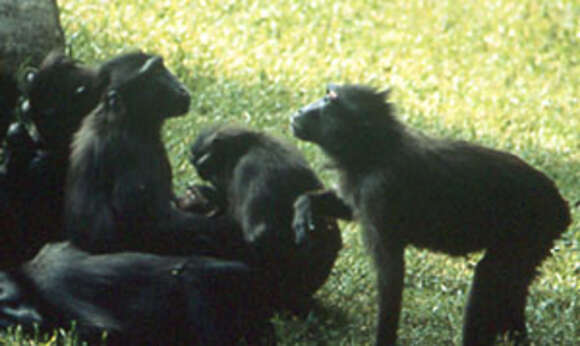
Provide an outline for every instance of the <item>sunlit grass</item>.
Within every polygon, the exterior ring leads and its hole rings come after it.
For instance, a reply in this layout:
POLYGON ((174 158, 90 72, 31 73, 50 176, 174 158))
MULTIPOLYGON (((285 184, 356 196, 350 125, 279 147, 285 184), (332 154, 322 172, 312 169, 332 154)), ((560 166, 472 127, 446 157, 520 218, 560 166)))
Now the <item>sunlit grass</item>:
MULTIPOLYGON (((193 104, 188 116, 170 122, 166 127, 166 142, 170 151, 178 191, 196 177, 186 161, 187 146, 202 127, 216 121, 236 121, 289 137, 288 116, 299 106, 322 95, 326 82, 356 82, 391 88, 402 120, 433 135, 466 139, 516 153, 554 178, 568 201, 580 201, 580 26, 580 5, 575 1, 530 0, 518 1, 381 1, 262 0, 258 1, 134 0, 61 0, 61 18, 73 56, 92 64, 118 53, 137 48, 163 55, 169 65, 193 92, 193 104)), ((373 274, 355 225, 343 224, 346 243, 332 277, 319 294, 320 307, 303 320, 281 315, 275 320, 281 345, 362 345, 374 342, 376 305, 373 274)), ((407 277, 400 333, 401 345, 447 345, 460 343, 462 312, 473 268, 480 254, 460 260, 413 249, 407 251, 407 277)), ((527 313, 531 337, 536 345, 579 345, 580 309, 578 295, 580 277, 579 238, 580 224, 577 220, 554 249, 554 257, 544 264, 540 278, 533 285, 527 313)), ((321 170, 326 159, 314 146, 297 143, 331 186, 334 182, 333 173, 321 170)))

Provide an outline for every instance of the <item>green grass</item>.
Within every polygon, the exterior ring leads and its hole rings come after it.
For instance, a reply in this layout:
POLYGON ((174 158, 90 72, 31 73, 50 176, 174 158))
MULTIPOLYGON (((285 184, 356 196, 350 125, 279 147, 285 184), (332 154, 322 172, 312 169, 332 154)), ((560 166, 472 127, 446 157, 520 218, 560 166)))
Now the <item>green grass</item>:
MULTIPOLYGON (((356 82, 391 88, 401 118, 410 125, 431 134, 469 140, 513 152, 554 178, 565 197, 571 202, 580 201, 580 5, 575 0, 471 1, 434 1, 378 0, 374 1, 268 0, 247 1, 161 0, 60 0, 61 18, 73 56, 91 64, 133 48, 159 53, 193 92, 191 113, 167 124, 165 132, 178 190, 197 178, 186 161, 186 149, 201 127, 217 121, 235 121, 288 137, 288 116, 300 106, 322 95, 326 82, 356 82)), ((275 320, 280 345, 367 345, 374 341, 376 307, 373 274, 355 224, 342 224, 345 246, 331 277, 317 297, 321 305, 305 319, 279 315, 275 320)), ((481 253, 461 260, 409 248, 406 254, 407 268, 403 310, 399 334, 401 345, 459 345, 463 308, 473 268, 481 253)), ((529 330, 535 345, 580 345, 580 257, 580 208, 574 209, 575 222, 553 249, 554 256, 541 267, 541 275, 532 286, 527 312, 529 330)), ((334 173, 322 170, 326 158, 312 145, 297 143, 329 185, 334 184, 334 173)))

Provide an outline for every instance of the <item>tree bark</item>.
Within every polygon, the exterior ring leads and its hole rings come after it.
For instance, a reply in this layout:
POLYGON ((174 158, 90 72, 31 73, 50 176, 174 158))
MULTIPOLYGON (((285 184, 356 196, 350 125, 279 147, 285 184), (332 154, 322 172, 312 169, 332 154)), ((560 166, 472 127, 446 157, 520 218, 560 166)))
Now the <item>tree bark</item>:
POLYGON ((56 0, 0 0, 0 74, 13 74, 25 66, 38 66, 49 52, 56 49, 63 51, 65 46, 64 33, 60 23, 58 6, 56 0))

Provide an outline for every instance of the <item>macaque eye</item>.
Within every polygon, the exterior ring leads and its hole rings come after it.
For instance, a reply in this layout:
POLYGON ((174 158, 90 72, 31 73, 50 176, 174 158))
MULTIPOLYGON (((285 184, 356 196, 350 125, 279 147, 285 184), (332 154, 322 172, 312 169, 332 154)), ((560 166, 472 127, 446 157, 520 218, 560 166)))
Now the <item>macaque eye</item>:
POLYGON ((85 93, 87 89, 86 86, 82 85, 78 87, 75 90, 75 95, 81 95, 85 93))
POLYGON ((28 69, 21 75, 20 80, 21 85, 25 92, 26 93, 28 93, 32 87, 37 77, 37 71, 31 68, 29 69, 28 69))
POLYGON ((25 81, 27 84, 31 84, 34 80, 36 76, 36 73, 33 71, 28 71, 25 75, 25 81))

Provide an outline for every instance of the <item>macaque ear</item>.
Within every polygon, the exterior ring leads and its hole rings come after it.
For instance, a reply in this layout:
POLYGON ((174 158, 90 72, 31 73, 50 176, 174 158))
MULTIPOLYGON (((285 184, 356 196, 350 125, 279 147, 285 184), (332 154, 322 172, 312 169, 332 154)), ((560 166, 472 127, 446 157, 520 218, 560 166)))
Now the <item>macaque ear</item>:
POLYGON ((379 91, 375 94, 379 97, 384 100, 387 100, 391 92, 391 90, 390 88, 386 88, 386 89, 379 91))
POLYGON ((226 136, 222 133, 221 132, 217 132, 213 134, 210 141, 212 147, 214 148, 223 144, 225 141, 226 136))

